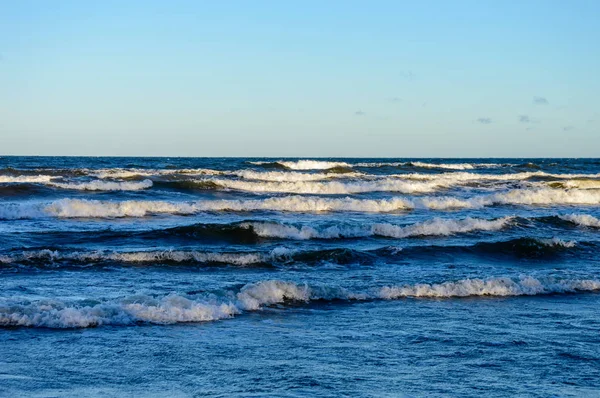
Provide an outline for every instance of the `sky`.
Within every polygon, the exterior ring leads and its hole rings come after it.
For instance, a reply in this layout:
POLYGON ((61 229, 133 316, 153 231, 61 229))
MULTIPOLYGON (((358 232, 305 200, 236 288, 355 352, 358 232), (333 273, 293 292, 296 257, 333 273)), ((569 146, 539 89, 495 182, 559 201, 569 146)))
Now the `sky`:
POLYGON ((148 1, 27 1, 0 1, 0 155, 186 156, 367 157, 600 157, 600 1, 483 1, 148 1))

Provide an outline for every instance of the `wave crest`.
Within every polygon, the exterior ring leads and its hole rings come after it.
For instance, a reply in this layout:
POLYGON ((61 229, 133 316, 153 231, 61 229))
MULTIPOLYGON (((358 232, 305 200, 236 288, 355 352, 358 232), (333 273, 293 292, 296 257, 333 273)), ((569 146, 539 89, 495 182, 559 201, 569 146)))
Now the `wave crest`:
POLYGON ((46 299, 32 301, 12 298, 0 300, 0 326, 7 327, 84 328, 105 325, 131 325, 140 323, 165 324, 212 321, 229 318, 247 311, 257 311, 269 306, 291 302, 331 301, 390 300, 408 298, 441 298, 527 296, 600 291, 600 281, 593 279, 561 279, 546 277, 523 276, 517 279, 502 277, 486 279, 466 279, 430 284, 388 286, 356 292, 337 286, 312 286, 277 280, 262 281, 244 286, 236 294, 220 299, 214 296, 195 297, 172 294, 159 298, 143 295, 108 301, 66 301, 46 299))
POLYGON ((153 186, 153 181, 147 179, 138 182, 130 181, 109 181, 97 180, 86 182, 80 182, 64 183, 54 182, 48 183, 48 185, 64 189, 95 191, 134 191, 147 189, 153 186))

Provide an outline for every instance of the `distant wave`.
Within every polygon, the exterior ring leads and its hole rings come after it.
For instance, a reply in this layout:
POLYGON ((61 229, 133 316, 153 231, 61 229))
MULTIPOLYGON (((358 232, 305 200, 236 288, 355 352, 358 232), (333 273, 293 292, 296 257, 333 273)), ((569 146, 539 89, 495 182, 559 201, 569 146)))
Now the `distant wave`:
MULTIPOLYGON (((113 169, 91 170, 85 169, 69 170, 62 175, 47 169, 45 174, 0 175, 0 183, 10 184, 19 183, 44 184, 55 188, 89 190, 130 190, 147 189, 152 182, 166 186, 205 189, 209 186, 203 182, 215 180, 212 188, 225 188, 255 192, 277 192, 319 194, 350 194, 383 191, 409 193, 425 193, 457 186, 486 187, 495 182, 527 182, 527 186, 544 188, 600 190, 600 174, 556 174, 539 171, 501 174, 484 174, 463 171, 436 173, 412 173, 384 175, 359 173, 350 169, 343 173, 333 172, 335 167, 324 172, 296 171, 258 171, 246 169, 227 171, 204 169, 113 169), (97 178, 91 181, 80 181, 81 176, 97 178), (113 179, 125 179, 117 182, 113 179), (197 180, 198 176, 206 179, 197 180)), ((31 173, 31 169, 22 172, 31 173)))
POLYGON ((429 163, 417 161, 410 161, 408 162, 380 162, 358 163, 352 165, 356 167, 407 167, 431 169, 465 170, 470 170, 478 168, 494 168, 502 166, 494 163, 429 163))
MULTIPOLYGON (((411 179, 412 180, 445 180, 454 182, 473 181, 522 181, 530 179, 549 179, 574 180, 583 179, 593 181, 600 181, 600 180, 592 180, 600 178, 600 174, 562 174, 550 173, 539 171, 533 172, 506 173, 502 174, 482 174, 470 172, 448 172, 436 174, 413 173, 388 175, 388 177, 411 179)), ((563 186, 559 188, 576 188, 576 186, 563 186)))
MULTIPOLYGON (((448 256, 474 255, 501 260, 506 256, 533 259, 543 259, 586 249, 596 250, 597 245, 587 242, 580 244, 573 241, 565 241, 558 238, 536 238, 523 237, 502 241, 480 242, 470 245, 422 245, 402 247, 392 246, 366 250, 358 250, 344 247, 320 249, 301 249, 283 246, 277 247, 268 251, 222 252, 195 250, 176 250, 172 249, 135 251, 94 250, 90 251, 55 249, 14 250, 0 255, 0 265, 10 271, 28 267, 43 269, 84 268, 109 265, 172 266, 178 265, 195 266, 221 265, 245 267, 266 267, 294 265, 311 266, 319 264, 371 264, 378 261, 392 262, 412 258, 435 258, 441 255, 448 256)), ((304 236, 299 237, 279 236, 288 239, 309 239, 304 236)), ((167 231, 176 234, 185 233, 181 230, 167 231)), ((349 237, 349 236, 330 236, 324 239, 349 237)), ((188 233, 193 233, 193 226, 189 226, 188 233)), ((199 233, 208 231, 200 226, 199 233)), ((232 227, 229 231, 235 233, 232 227)))
POLYGON ((86 252, 76 251, 69 252, 49 249, 25 251, 18 253, 0 256, 0 263, 9 264, 35 262, 51 268, 55 262, 65 262, 82 263, 88 265, 100 262, 141 263, 185 263, 230 264, 242 266, 262 263, 274 258, 274 254, 270 255, 257 253, 224 253, 216 252, 172 250, 127 252, 93 251, 86 252))
POLYGON ((304 265, 309 265, 320 262, 344 264, 351 262, 357 262, 372 261, 375 257, 375 253, 366 252, 345 248, 306 250, 295 249, 282 246, 269 251, 239 252, 215 252, 195 250, 156 250, 125 252, 103 250, 87 251, 71 251, 51 249, 46 249, 15 251, 0 256, 0 264, 7 266, 32 266, 37 268, 56 269, 73 266, 83 268, 99 265, 131 264, 138 265, 231 265, 244 267, 249 266, 262 266, 285 265, 292 263, 300 262, 304 265))
POLYGON ((324 170, 338 168, 347 168, 360 167, 364 168, 373 167, 406 167, 463 170, 479 168, 492 168, 499 167, 502 165, 491 163, 429 163, 417 161, 401 162, 370 162, 352 163, 337 161, 307 160, 288 161, 281 160, 277 161, 262 161, 248 162, 252 164, 270 167, 275 167, 279 166, 283 168, 294 170, 324 170))
POLYGON ((277 211, 300 212, 350 211, 365 212, 389 212, 419 208, 434 210, 444 210, 474 208, 496 205, 530 205, 534 206, 561 205, 600 205, 600 191, 586 190, 528 189, 516 189, 503 193, 476 196, 464 199, 453 197, 392 198, 388 199, 325 198, 321 197, 297 196, 276 197, 264 199, 234 200, 212 200, 188 202, 142 201, 106 201, 75 199, 62 199, 47 204, 33 203, 10 203, 0 204, 0 219, 10 219, 48 217, 141 217, 153 214, 192 214, 208 211, 277 211))
POLYGON ((337 168, 350 168, 353 166, 351 164, 344 162, 309 160, 287 161, 279 160, 281 161, 258 161, 248 162, 251 164, 262 166, 279 166, 287 169, 296 170, 325 170, 337 168))
POLYGON ((36 183, 58 188, 80 190, 101 190, 106 191, 129 190, 139 190, 149 188, 152 186, 152 181, 147 179, 139 182, 119 181, 109 181, 97 180, 81 182, 65 182, 57 181, 57 176, 47 175, 28 175, 10 176, 0 175, 0 183, 8 183, 15 184, 36 183))
POLYGON ((127 178, 155 176, 169 176, 181 174, 182 175, 206 175, 213 176, 222 174, 225 172, 209 169, 147 169, 125 168, 113 168, 109 169, 86 170, 86 174, 97 177, 102 179, 107 178, 127 178))
POLYGON ((282 182, 318 181, 323 180, 328 180, 336 178, 353 178, 363 176, 364 174, 356 172, 351 172, 342 174, 336 173, 308 173, 293 171, 267 171, 259 172, 251 170, 236 170, 238 171, 224 172, 221 175, 231 175, 240 177, 244 179, 251 180, 265 181, 282 182))
POLYGON ((410 194, 411 193, 426 193, 433 192, 444 185, 437 182, 427 182, 405 181, 397 179, 381 179, 369 181, 358 181, 348 182, 330 181, 324 182, 306 181, 284 182, 261 182, 221 179, 207 180, 212 181, 218 186, 231 189, 253 192, 275 192, 290 193, 313 194, 351 194, 373 192, 398 192, 410 194))
POLYGON ((109 181, 97 180, 85 182, 72 182, 68 183, 52 182, 46 184, 48 185, 64 189, 98 191, 133 191, 147 189, 153 186, 153 182, 148 179, 139 182, 129 181, 109 181))
POLYGON ((46 175, 24 175, 12 176, 0 175, 0 183, 45 183, 49 182, 53 178, 56 176, 46 175))
POLYGON ((307 303, 321 301, 344 301, 391 300, 409 298, 440 298, 530 296, 554 294, 568 294, 600 291, 600 279, 562 279, 550 277, 523 276, 519 278, 497 277, 486 279, 465 279, 435 283, 424 283, 375 287, 362 291, 353 291, 337 286, 312 286, 277 280, 268 280, 246 285, 237 292, 220 299, 194 295, 170 294, 160 297, 141 295, 110 300, 71 301, 56 299, 46 299, 24 300, 16 298, 0 298, 0 326, 7 327, 84 328, 106 325, 165 324, 212 321, 230 318, 248 311, 258 311, 266 307, 291 303, 307 303))
POLYGON ((446 236, 458 233, 466 233, 476 231, 492 231, 501 229, 509 225, 513 218, 509 217, 493 220, 477 219, 469 217, 461 220, 445 219, 438 218, 405 226, 400 226, 387 223, 378 223, 370 225, 350 226, 338 225, 321 229, 309 226, 295 227, 297 226, 268 222, 241 223, 242 227, 250 228, 260 237, 304 240, 309 239, 334 239, 376 236, 395 238, 403 238, 419 236, 446 236))
MULTIPOLYGON (((407 175, 395 175, 387 178, 370 176, 357 180, 337 181, 317 181, 323 179, 320 175, 302 174, 298 176, 286 176, 282 172, 279 176, 282 180, 270 181, 256 181, 216 178, 195 181, 200 186, 207 182, 213 182, 216 187, 259 193, 270 192, 309 194, 354 194, 374 192, 398 192, 407 194, 420 193, 429 193, 457 186, 479 183, 478 187, 484 187, 483 182, 525 181, 534 177, 566 178, 560 182, 536 183, 528 183, 530 187, 545 188, 549 187, 566 189, 571 188, 594 189, 600 186, 600 180, 588 180, 568 179, 572 175, 555 175, 539 172, 537 173, 526 173, 491 175, 486 175, 470 173, 450 173, 438 175, 411 174, 407 175), (296 179, 290 181, 283 180, 287 177, 296 179)), ((190 185, 194 181, 189 181, 190 185)))

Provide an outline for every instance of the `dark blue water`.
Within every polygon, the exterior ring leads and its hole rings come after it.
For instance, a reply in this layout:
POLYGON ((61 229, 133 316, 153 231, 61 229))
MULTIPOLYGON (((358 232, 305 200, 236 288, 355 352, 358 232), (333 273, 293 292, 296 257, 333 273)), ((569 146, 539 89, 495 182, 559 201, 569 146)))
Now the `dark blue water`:
POLYGON ((600 396, 600 259, 600 159, 312 159, 145 158, 0 157, 0 396, 294 396, 537 397, 600 396))

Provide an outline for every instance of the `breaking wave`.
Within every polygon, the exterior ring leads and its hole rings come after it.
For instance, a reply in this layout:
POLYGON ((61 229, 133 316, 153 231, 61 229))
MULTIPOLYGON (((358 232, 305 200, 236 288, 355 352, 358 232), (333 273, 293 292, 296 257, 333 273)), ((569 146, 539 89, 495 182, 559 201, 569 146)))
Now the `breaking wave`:
POLYGON ((127 217, 141 217, 153 214, 191 214, 214 211, 257 211, 317 212, 340 211, 373 212, 389 212, 419 208, 434 210, 471 209, 495 205, 600 205, 600 191, 541 189, 516 189, 503 193, 476 196, 465 199, 453 197, 393 198, 383 199, 328 198, 318 197, 292 196, 245 200, 212 200, 188 202, 142 201, 106 201, 75 199, 61 199, 48 204, 32 203, 7 203, 0 205, 0 219, 11 219, 45 217, 94 217, 98 218, 127 217))
POLYGON ((345 168, 360 167, 364 168, 373 167, 409 167, 433 169, 468 170, 478 168, 494 168, 502 166, 494 163, 430 163, 418 161, 402 162, 373 162, 351 163, 336 161, 306 160, 288 161, 279 160, 281 161, 258 161, 249 163, 256 165, 270 167, 275 167, 279 166, 283 168, 295 170, 322 170, 338 168, 345 168))
POLYGON ((148 179, 139 182, 127 181, 107 181, 97 180, 86 182, 78 182, 64 183, 54 182, 48 183, 48 185, 64 189, 95 191, 133 191, 147 189, 153 186, 153 182, 148 179))
POLYGON ((352 164, 356 167, 362 167, 366 168, 371 167, 412 167, 416 168, 437 169, 462 170, 469 170, 474 169, 478 167, 496 167, 496 165, 486 164, 481 165, 477 164, 461 163, 452 164, 444 163, 429 163, 417 161, 413 161, 409 162, 373 162, 352 164))
POLYGON ((558 217, 566 221, 582 226, 600 228, 600 219, 597 218, 590 215, 580 214, 572 214, 568 215, 562 215, 558 217))
MULTIPOLYGON (((552 187, 559 188, 563 188, 592 189, 600 189, 600 180, 593 179, 589 179, 580 178, 583 176, 576 175, 574 179, 564 181, 552 182, 548 184, 552 187)), ((597 177, 595 174, 589 177, 597 177)))
POLYGON ((187 295, 173 293, 162 297, 143 295, 132 296, 120 299, 73 301, 54 299, 29 300, 14 298, 0 299, 0 327, 80 328, 95 327, 105 325, 166 324, 213 321, 230 318, 248 311, 259 311, 270 306, 291 303, 306 303, 322 301, 343 301, 390 300, 409 298, 438 298, 530 296, 554 294, 570 294, 584 292, 594 292, 600 290, 600 279, 561 279, 550 277, 523 276, 519 278, 499 277, 484 279, 466 279, 429 284, 425 283, 377 287, 357 292, 336 286, 311 286, 276 280, 268 280, 246 285, 237 292, 228 292, 224 296, 210 295, 187 295))
POLYGON ((228 174, 250 180, 281 182, 290 182, 313 181, 327 180, 337 178, 350 178, 363 176, 364 174, 356 172, 351 172, 343 174, 333 173, 306 173, 294 171, 289 172, 283 171, 269 171, 259 172, 251 170, 240 170, 222 174, 228 174))
MULTIPOLYGON (((26 267, 45 269, 56 269, 73 267, 84 268, 96 266, 135 265, 153 266, 196 265, 230 265, 242 267, 255 266, 266 267, 294 265, 309 266, 320 264, 371 264, 382 261, 393 264, 396 260, 437 258, 441 255, 450 256, 474 255, 501 260, 506 256, 531 259, 545 259, 588 247, 595 250, 596 246, 591 243, 580 244, 555 238, 546 239, 523 237, 505 241, 487 242, 479 242, 472 245, 451 245, 447 246, 427 245, 408 246, 404 247, 390 246, 366 250, 358 250, 345 247, 316 249, 304 249, 282 246, 265 251, 224 252, 166 249, 162 250, 124 251, 99 250, 87 251, 48 249, 13 251, 0 255, 0 264, 10 271, 26 267)), ((274 236, 289 239, 308 239, 316 237, 307 235, 294 236, 290 234, 279 236, 274 236)), ((330 235, 321 239, 330 239, 348 237, 330 235)), ((182 231, 168 231, 176 234, 182 231)))
POLYGON ((471 217, 461 220, 441 219, 439 218, 406 226, 401 226, 385 223, 379 223, 365 226, 337 225, 321 229, 309 226, 300 227, 277 223, 262 222, 242 223, 242 227, 250 228, 260 237, 303 240, 312 239, 336 239, 375 236, 394 238, 403 238, 421 236, 446 236, 458 233, 466 233, 476 231, 492 231, 504 228, 510 224, 512 217, 506 217, 495 220, 476 219, 471 217))
POLYGON ((79 251, 67 252, 56 250, 45 249, 41 250, 27 251, 10 255, 0 255, 0 263, 8 264, 19 263, 41 263, 52 268, 53 263, 62 262, 82 263, 86 264, 104 262, 133 263, 186 263, 229 264, 241 266, 263 263, 274 258, 277 251, 271 254, 251 253, 229 253, 194 251, 171 250, 126 252, 97 251, 83 252, 79 251))
POLYGON ((373 192, 398 192, 410 194, 413 193, 427 193, 435 191, 443 185, 436 182, 426 182, 404 181, 396 179, 384 179, 368 181, 346 182, 333 181, 323 182, 305 181, 283 182, 257 182, 234 180, 220 179, 216 179, 211 181, 220 186, 231 189, 255 192, 274 192, 308 194, 351 194, 373 192))
POLYGON ((51 181, 55 177, 50 175, 26 175, 12 176, 0 175, 0 183, 47 183, 51 181))
POLYGON ((337 168, 350 168, 353 166, 351 164, 344 162, 309 160, 287 161, 279 160, 281 161, 258 161, 248 162, 251 164, 262 166, 279 166, 286 169, 297 170, 325 170, 337 168))

